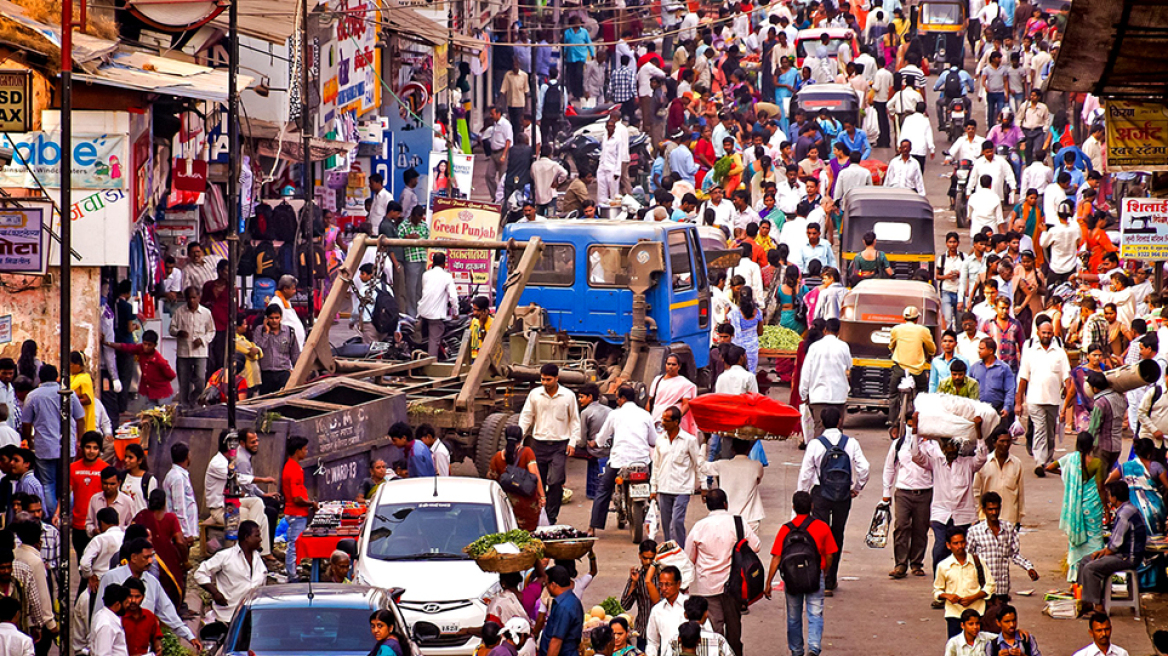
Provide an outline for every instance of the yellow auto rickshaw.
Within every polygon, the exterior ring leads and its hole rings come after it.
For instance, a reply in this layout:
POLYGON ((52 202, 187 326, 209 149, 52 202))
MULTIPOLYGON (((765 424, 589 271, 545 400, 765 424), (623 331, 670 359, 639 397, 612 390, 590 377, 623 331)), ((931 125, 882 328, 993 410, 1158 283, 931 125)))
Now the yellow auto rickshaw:
MULTIPOLYGON (((844 198, 845 211, 841 224, 841 271, 848 275, 851 285, 859 281, 849 275, 853 259, 865 249, 864 238, 867 233, 874 233, 877 251, 883 252, 893 272, 892 279, 909 280, 920 271, 924 270, 928 280, 933 280, 935 267, 934 216, 932 205, 926 198, 909 189, 880 187, 858 187, 848 191, 844 198)), ((880 271, 877 277, 889 277, 886 271, 880 271)))
POLYGON ((917 36, 924 47, 927 59, 937 65, 937 69, 942 70, 945 62, 955 62, 961 67, 964 55, 964 38, 968 21, 966 0, 920 0, 910 9, 910 16, 917 36))

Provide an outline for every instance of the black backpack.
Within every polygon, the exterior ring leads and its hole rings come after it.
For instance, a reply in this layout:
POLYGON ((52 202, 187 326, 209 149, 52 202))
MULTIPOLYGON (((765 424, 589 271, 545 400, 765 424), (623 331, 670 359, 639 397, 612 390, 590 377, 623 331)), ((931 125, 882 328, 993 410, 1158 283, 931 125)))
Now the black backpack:
POLYGON ((793 594, 808 594, 820 590, 821 559, 816 542, 807 529, 808 525, 815 520, 808 516, 802 526, 796 526, 793 521, 786 524, 788 533, 783 540, 778 568, 786 592, 793 594))
POLYGON ((391 291, 385 283, 379 282, 375 288, 375 296, 371 322, 378 332, 388 336, 396 333, 400 317, 400 313, 398 303, 391 291))
POLYGON ((275 245, 270 241, 263 241, 258 244, 252 252, 252 260, 254 264, 253 273, 258 277, 263 277, 277 280, 285 272, 275 245))
POLYGON ((281 203, 272 210, 272 214, 267 223, 267 233, 269 238, 278 241, 290 242, 295 239, 297 227, 297 218, 295 210, 288 203, 281 203))
POLYGON ((945 73, 946 77, 944 88, 944 94, 945 98, 950 99, 960 98, 963 94, 963 87, 959 72, 950 70, 945 73))
POLYGON ((761 561, 745 537, 742 517, 735 515, 736 541, 732 554, 730 575, 725 586, 725 591, 738 601, 741 606, 746 607, 756 602, 764 596, 766 583, 765 571, 761 561))
POLYGON ((542 115, 545 119, 553 119, 559 117, 563 111, 562 86, 556 81, 549 81, 548 86, 544 97, 542 115))
POLYGON ((849 438, 845 435, 841 435, 840 440, 834 445, 822 435, 817 438, 823 445, 826 451, 820 463, 819 495, 828 501, 837 502, 845 501, 851 498, 852 478, 852 464, 850 456, 846 452, 845 447, 849 438))

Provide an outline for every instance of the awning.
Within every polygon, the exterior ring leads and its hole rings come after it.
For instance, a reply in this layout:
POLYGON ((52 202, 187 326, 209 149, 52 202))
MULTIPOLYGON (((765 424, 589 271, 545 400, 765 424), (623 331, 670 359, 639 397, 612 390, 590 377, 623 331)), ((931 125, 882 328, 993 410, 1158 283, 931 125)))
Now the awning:
MULTIPOLYGON (((181 61, 134 52, 124 52, 115 55, 89 73, 75 74, 74 78, 83 81, 146 92, 217 102, 227 102, 228 73, 226 69, 215 69, 181 61)), ((246 89, 255 78, 240 74, 237 79, 237 90, 246 89)))
MULTIPOLYGON (((285 0, 239 0, 237 24, 240 33, 272 43, 284 45, 298 27, 295 22, 295 5, 285 0)), ((224 11, 209 24, 226 32, 229 26, 228 12, 224 11)), ((310 2, 310 10, 317 2, 310 2)))
MULTIPOLYGON (((267 157, 277 157, 289 161, 298 162, 302 161, 302 137, 298 128, 290 127, 281 134, 281 126, 277 123, 253 119, 245 120, 241 121, 241 135, 257 140, 257 149, 260 154, 267 157)), ((310 138, 310 154, 312 161, 319 161, 332 156, 344 155, 357 148, 358 144, 350 142, 336 141, 314 137, 310 138)))
MULTIPOLYGON (((47 57, 56 58, 60 56, 61 35, 60 26, 42 23, 28 16, 25 8, 7 0, 0 0, 0 22, 8 20, 16 23, 27 32, 7 40, 13 44, 36 52, 47 57)), ((108 55, 118 48, 119 43, 77 31, 73 31, 73 58, 76 65, 82 65, 108 55)))
POLYGON ((1090 92, 1102 97, 1135 98, 1145 97, 1164 98, 1168 93, 1168 59, 1163 55, 1168 42, 1168 7, 1163 0, 1073 0, 1067 25, 1051 80, 1051 89, 1072 92, 1090 92))
POLYGON ((380 13, 382 22, 386 28, 402 37, 416 39, 432 45, 440 45, 448 42, 449 38, 447 30, 431 19, 408 7, 392 6, 385 6, 380 13))

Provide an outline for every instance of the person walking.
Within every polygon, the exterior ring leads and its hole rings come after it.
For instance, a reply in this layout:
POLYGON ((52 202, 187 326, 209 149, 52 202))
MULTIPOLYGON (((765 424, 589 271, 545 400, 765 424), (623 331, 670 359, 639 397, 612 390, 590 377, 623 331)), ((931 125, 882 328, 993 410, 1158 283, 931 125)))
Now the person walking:
POLYGON ((724 635, 737 656, 743 656, 741 617, 742 613, 741 603, 736 594, 725 590, 726 584, 729 579, 735 545, 744 538, 749 547, 757 552, 760 544, 759 538, 742 519, 729 514, 726 493, 721 489, 709 491, 706 496, 706 503, 709 514, 694 525, 689 534, 684 550, 686 555, 694 565, 694 580, 690 588, 690 595, 706 598, 709 605, 710 621, 715 631, 724 635))
POLYGON ((502 200, 498 196, 501 178, 505 172, 509 151, 515 141, 513 123, 506 118, 500 108, 493 105, 488 112, 493 122, 487 142, 490 149, 486 170, 486 182, 490 199, 495 202, 502 200))
POLYGON ((905 578, 910 570, 913 576, 924 577, 923 565, 930 527, 930 512, 933 496, 933 478, 931 470, 914 462, 911 452, 912 437, 910 430, 892 442, 885 460, 883 476, 883 503, 891 503, 895 495, 893 527, 894 551, 894 567, 888 575, 895 580, 905 578))
POLYGON ((580 420, 581 432, 574 448, 583 452, 587 458, 586 485, 586 497, 590 500, 594 500, 600 488, 600 477, 606 466, 610 449, 600 447, 596 443, 601 429, 612 409, 603 403, 599 388, 595 383, 588 383, 580 390, 578 397, 580 408, 580 420))
POLYGON ((552 600, 541 635, 537 655, 545 656, 579 656, 579 645, 581 640, 584 620, 584 611, 580 600, 573 591, 573 581, 567 569, 562 566, 557 565, 547 569, 547 588, 552 600))
POLYGON ((1014 411, 1016 416, 1023 417, 1024 402, 1028 417, 1034 428, 1033 448, 1036 476, 1045 477, 1045 467, 1052 462, 1058 424, 1058 415, 1062 394, 1070 395, 1074 394, 1068 357, 1062 347, 1053 342, 1054 332, 1052 322, 1048 319, 1039 324, 1037 329, 1039 344, 1030 346, 1023 352, 1018 373, 1018 381, 1014 411))
MULTIPOLYGON (((813 501, 812 515, 830 525, 837 546, 842 550, 845 529, 853 498, 857 497, 869 479, 869 464, 857 440, 851 439, 839 430, 842 414, 837 407, 827 407, 821 413, 820 420, 824 427, 822 434, 808 441, 796 489, 811 493, 813 501)), ((840 558, 835 558, 824 573, 825 596, 832 596, 836 587, 840 558)))
POLYGON ((962 619, 965 612, 974 611, 978 617, 985 613, 986 601, 996 590, 996 583, 990 570, 977 555, 971 555, 967 550, 967 527, 953 526, 947 530, 944 544, 950 554, 936 566, 934 585, 934 599, 944 603, 948 637, 952 638, 962 633, 962 619))
MULTIPOLYGON (((1002 498, 996 493, 991 491, 981 496, 981 507, 984 519, 971 527, 967 533, 967 548, 969 553, 978 555, 980 559, 993 576, 995 587, 992 599, 998 606, 1009 602, 1011 586, 1010 565, 1014 564, 1024 568, 1032 582, 1038 580, 1039 575, 1033 564, 1020 553, 1020 544, 1014 524, 1001 521, 1002 498)), ((987 630, 996 630, 997 616, 987 618, 987 630)))
POLYGON ((748 440, 733 438, 731 444, 732 458, 702 463, 700 470, 701 475, 717 479, 717 488, 726 491, 728 502, 728 510, 731 514, 741 516, 756 534, 765 515, 759 487, 765 470, 762 463, 750 457, 754 443, 748 440))
POLYGON ((1004 423, 1011 417, 1013 409, 1012 405, 1016 395, 1016 383, 1015 374, 1005 362, 997 358, 997 344, 993 338, 983 337, 978 344, 978 354, 980 359, 973 364, 968 375, 978 382, 980 401, 990 404, 1000 415, 1004 423))
POLYGON ((898 391, 901 380, 907 375, 912 376, 917 393, 924 392, 928 386, 928 374, 924 371, 930 359, 934 356, 936 349, 931 330, 919 324, 920 312, 916 306, 907 306, 903 312, 904 322, 894 327, 890 335, 889 348, 893 363, 890 386, 892 394, 889 417, 894 423, 900 415, 900 395, 898 391))
POLYGON ((824 434, 822 415, 827 408, 835 408, 840 414, 845 410, 850 388, 850 373, 852 365, 852 357, 849 345, 838 338, 842 322, 837 318, 826 319, 824 337, 808 347, 800 378, 799 393, 804 403, 808 403, 811 411, 815 434, 808 439, 824 434))
MULTIPOLYGON (((940 440, 933 438, 922 440, 922 436, 914 432, 910 450, 914 463, 930 471, 933 476, 933 497, 930 509, 930 524, 934 537, 934 544, 932 552, 933 567, 936 572, 941 561, 946 558, 947 537, 949 529, 960 528, 963 534, 962 541, 964 547, 964 533, 978 516, 972 490, 974 475, 983 468, 988 458, 985 443, 978 439, 973 455, 961 455, 959 444, 950 439, 940 440)), ((914 416, 914 425, 918 422, 914 416)))
POLYGON ((807 617, 807 653, 820 654, 822 647, 824 599, 823 573, 828 571, 840 550, 828 525, 824 522, 811 516, 813 500, 810 494, 804 491, 796 491, 793 496, 792 503, 795 517, 780 528, 771 551, 772 557, 770 562, 765 590, 766 598, 771 599, 775 574, 782 566, 785 552, 789 563, 795 563, 797 558, 817 557, 820 576, 816 590, 810 591, 792 591, 793 581, 787 581, 787 568, 782 572, 787 615, 787 645, 792 655, 804 655, 803 615, 807 617))
POLYGON ((176 365, 179 390, 176 399, 181 406, 193 408, 207 378, 206 372, 209 346, 212 342, 216 333, 215 323, 210 310, 200 304, 200 292, 192 286, 184 290, 185 304, 176 308, 172 314, 169 331, 170 335, 177 338, 176 351, 176 365))
POLYGON ((520 414, 519 426, 525 435, 530 435, 547 501, 545 507, 550 523, 555 524, 558 517, 563 495, 563 486, 566 479, 566 458, 575 451, 568 442, 579 435, 580 430, 578 405, 574 394, 558 383, 559 367, 553 363, 546 363, 540 369, 541 385, 529 393, 520 414))
MULTIPOLYGON (((416 317, 418 313, 418 307, 422 293, 422 279, 426 269, 427 257, 427 247, 406 247, 404 251, 405 263, 404 267, 405 287, 403 297, 404 304, 402 309, 404 313, 416 317)), ((408 215, 409 219, 405 221, 398 227, 397 236, 402 239, 424 240, 430 238, 430 231, 425 221, 426 207, 418 206, 408 215)))
POLYGON ((304 480, 304 471, 300 463, 308 457, 308 439, 301 436, 290 436, 285 447, 286 458, 281 477, 281 492, 285 499, 284 514, 288 521, 285 565, 288 583, 298 582, 298 561, 295 544, 297 540, 307 527, 309 511, 319 509, 319 504, 310 498, 304 480))
POLYGON ((254 590, 264 585, 267 578, 267 571, 260 554, 262 534, 260 526, 251 520, 243 520, 238 526, 238 543, 232 547, 218 551, 209 559, 202 562, 194 573, 194 581, 209 594, 212 602, 207 614, 216 621, 229 623, 240 603, 254 590))
POLYGON ((544 488, 534 452, 531 448, 523 445, 523 432, 518 426, 507 426, 504 431, 505 447, 495 454, 491 461, 487 476, 490 480, 499 480, 509 466, 514 466, 531 474, 536 480, 536 488, 529 496, 513 489, 506 491, 513 507, 519 528, 526 531, 533 531, 539 526, 540 512, 545 504, 544 488))
POLYGON ((695 493, 704 493, 707 485, 706 478, 699 475, 699 467, 703 460, 697 437, 681 429, 682 411, 678 406, 669 406, 661 415, 662 432, 657 438, 653 449, 650 485, 651 499, 658 502, 665 541, 673 540, 684 549, 686 541, 685 518, 690 496, 695 493))
MULTIPOLYGON (((59 372, 55 366, 46 364, 39 368, 40 385, 26 396, 22 406, 22 437, 30 445, 35 455, 36 478, 42 485, 46 512, 51 516, 55 514, 58 500, 57 483, 63 457, 71 461, 76 453, 62 454, 61 423, 61 411, 62 397, 60 393, 59 372)), ((77 396, 71 394, 69 411, 73 421, 69 426, 73 437, 69 440, 70 446, 75 444, 77 435, 84 434, 85 410, 77 396)))
POLYGON ((528 74, 521 69, 519 59, 514 57, 512 69, 507 71, 503 78, 501 91, 505 98, 509 120, 512 126, 519 125, 528 104, 527 96, 529 91, 528 74))
MULTIPOLYGON (((593 502, 589 535, 595 535, 596 530, 605 528, 609 508, 620 470, 634 464, 647 464, 658 459, 653 449, 660 440, 651 415, 635 403, 636 393, 632 387, 625 385, 616 390, 617 409, 609 413, 601 427, 595 441, 597 447, 609 449, 608 461, 600 480, 596 496, 593 502)), ((664 521, 663 526, 666 536, 670 536, 668 518, 662 507, 664 521)), ((651 498, 656 499, 654 485, 651 481, 651 498)), ((653 477, 658 476, 657 467, 654 467, 653 477)))
POLYGON ((573 15, 563 36, 566 85, 571 96, 577 99, 584 98, 584 70, 586 62, 596 54, 589 33, 582 26, 582 22, 579 16, 573 15))
POLYGON ((596 200, 599 205, 607 205, 614 198, 620 198, 620 182, 624 166, 629 160, 629 137, 628 130, 619 119, 615 112, 608 117, 605 128, 606 132, 601 144, 601 149, 598 167, 596 171, 597 185, 596 200))
POLYGON ((130 593, 123 585, 113 584, 106 587, 102 595, 102 607, 94 614, 90 629, 90 645, 91 653, 112 656, 128 656, 127 637, 122 622, 122 617, 126 611, 125 606, 130 593))
POLYGON ((1072 656, 1129 656, 1128 651, 1116 645, 1111 642, 1112 626, 1110 619, 1106 613, 1100 612, 1091 613, 1088 621, 1089 631, 1093 643, 1076 652, 1072 656))
POLYGON ((992 648, 993 642, 997 635, 985 628, 990 618, 971 608, 965 608, 957 619, 960 629, 958 633, 950 637, 946 644, 945 651, 945 656, 984 656, 992 648))
MULTIPOLYGON (((999 511, 1002 522, 1018 527, 1024 515, 1024 483, 1021 459, 1009 452, 1014 440, 1005 421, 1001 422, 987 439, 987 447, 994 449, 985 466, 975 475, 973 492, 975 498, 982 499, 986 493, 993 492, 999 496, 999 511)), ((984 510, 978 516, 985 519, 984 510)))
POLYGON ((433 255, 431 268, 422 276, 422 292, 418 304, 418 317, 424 320, 427 333, 427 352, 433 357, 439 357, 445 330, 445 322, 458 308, 457 290, 452 276, 446 269, 446 253, 438 252, 433 255))
POLYGON ((689 595, 681 593, 682 576, 678 566, 666 565, 659 568, 656 584, 659 599, 650 611, 645 632, 645 656, 662 656, 666 654, 669 645, 678 635, 678 628, 684 621, 684 604, 689 599, 689 595))

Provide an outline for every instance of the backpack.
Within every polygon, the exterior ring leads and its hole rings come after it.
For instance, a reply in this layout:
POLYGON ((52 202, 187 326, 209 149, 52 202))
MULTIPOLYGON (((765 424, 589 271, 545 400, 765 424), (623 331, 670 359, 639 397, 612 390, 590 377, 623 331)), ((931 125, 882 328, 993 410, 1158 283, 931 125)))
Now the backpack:
POLYGON ((963 94, 963 87, 959 73, 951 70, 945 73, 946 77, 944 87, 944 94, 945 98, 950 99, 960 98, 963 94))
POLYGON ((742 516, 734 516, 736 535, 736 540, 732 555, 730 575, 725 585, 725 591, 733 597, 743 608, 753 604, 764 596, 765 588, 765 571, 761 561, 744 536, 744 530, 742 516))
POLYGON ((1004 38, 1010 34, 1010 29, 1005 23, 1002 10, 999 10, 998 14, 991 22, 990 26, 995 37, 1004 38))
POLYGON ((557 82, 549 81, 547 90, 545 92, 543 103, 542 116, 546 119, 558 118, 563 112, 562 86, 557 82))
POLYGON ((274 208, 267 222, 266 231, 269 237, 274 240, 287 242, 295 240, 297 228, 297 219, 295 210, 288 203, 282 203, 274 208))
POLYGON ((255 276, 270 278, 274 280, 278 279, 283 274, 284 270, 280 262, 277 251, 274 245, 271 241, 263 241, 256 246, 252 253, 254 264, 253 272, 255 276))
POLYGON ((793 521, 786 524, 788 533, 783 540, 778 568, 786 592, 793 594, 808 594, 819 590, 821 573, 821 557, 814 539, 806 528, 814 519, 808 517, 802 526, 796 526, 793 521))
POLYGON ((803 296, 796 293, 793 296, 793 309, 795 321, 803 325, 807 325, 807 322, 809 310, 803 296))
POLYGON ((378 283, 375 289, 375 299, 371 319, 371 323, 378 332, 388 336, 396 333, 400 316, 398 302, 388 287, 383 283, 378 283))
POLYGON ((842 502, 851 498, 852 476, 852 462, 845 449, 848 439, 847 435, 841 435, 839 442, 833 445, 822 435, 817 438, 823 445, 826 451, 821 461, 820 468, 819 494, 826 500, 834 502, 842 502))

